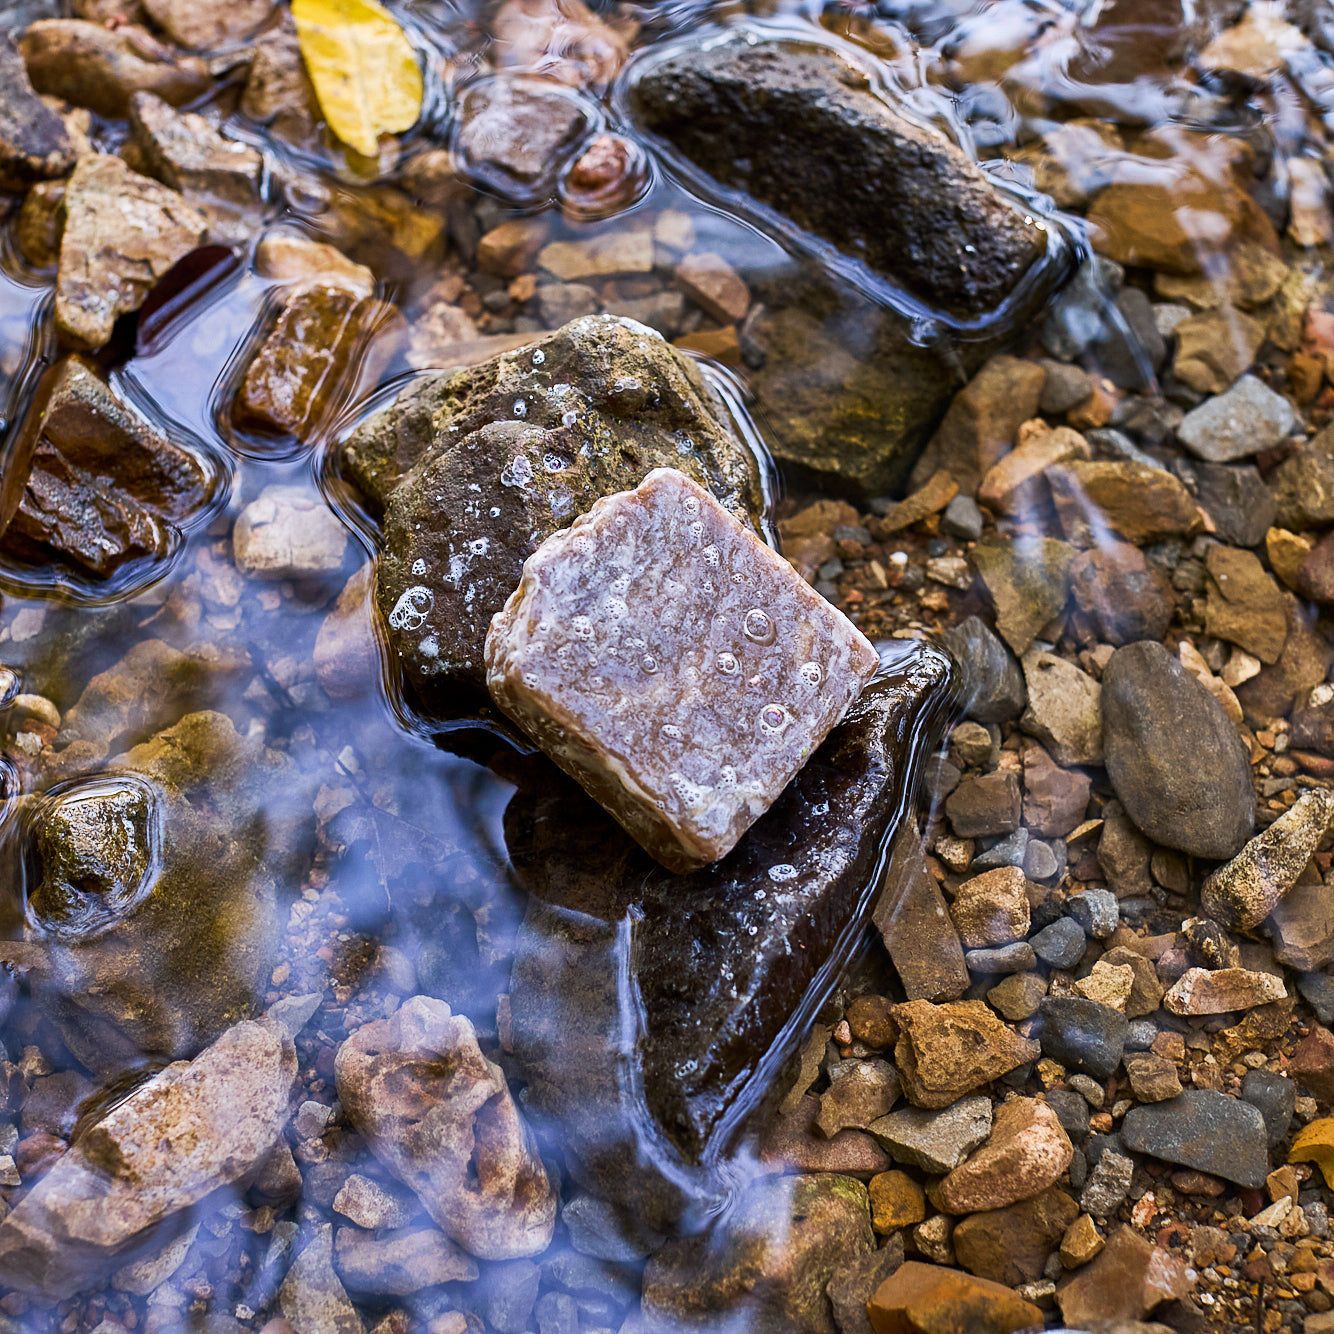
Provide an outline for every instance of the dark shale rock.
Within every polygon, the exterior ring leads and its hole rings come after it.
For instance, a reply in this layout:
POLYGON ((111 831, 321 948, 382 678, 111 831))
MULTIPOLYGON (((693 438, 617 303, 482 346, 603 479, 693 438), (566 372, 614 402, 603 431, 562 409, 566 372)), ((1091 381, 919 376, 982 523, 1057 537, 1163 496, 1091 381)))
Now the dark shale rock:
POLYGON ((792 1053, 867 924, 892 840, 909 805, 928 740, 945 721, 951 682, 947 660, 935 650, 916 644, 891 661, 772 807, 721 862, 685 877, 667 875, 575 786, 543 761, 521 785, 506 814, 506 839, 519 878, 532 896, 516 952, 511 995, 514 1052, 528 1084, 528 1111, 560 1121, 575 1175, 587 1188, 659 1226, 677 1221, 690 1204, 707 1210, 725 1187, 711 1172, 723 1153, 763 1120, 785 1084, 772 1076, 792 1053))
POLYGON ((1127 1113, 1120 1132, 1128 1149, 1221 1177, 1245 1187, 1261 1187, 1269 1170, 1266 1123, 1258 1107, 1214 1090, 1190 1089, 1168 1101, 1133 1108, 1127 1113))
POLYGON ((850 58, 811 42, 750 41, 743 31, 720 43, 689 45, 645 66, 628 92, 638 122, 724 186, 746 193, 764 207, 933 306, 972 319, 1001 305, 1047 248, 1047 236, 1008 202, 964 154, 941 135, 906 121, 875 93, 850 58))
POLYGON ((1254 797, 1248 753, 1219 703, 1161 644, 1143 640, 1116 650, 1101 678, 1105 763, 1111 782, 1128 815, 1145 835, 1160 844, 1197 856, 1222 859, 1237 853, 1254 829, 1254 797))
POLYGON ((1071 1070, 1084 1071, 1099 1079, 1108 1079, 1120 1065, 1128 1031, 1128 1022, 1124 1015, 1109 1006, 1079 996, 1046 996, 1039 1006, 1040 1041, 1043 1052, 1071 1070))
POLYGON ((63 176, 74 166, 74 150, 63 120, 39 98, 33 89, 23 62, 9 33, 0 34, 0 188, 18 193, 36 181, 63 176))

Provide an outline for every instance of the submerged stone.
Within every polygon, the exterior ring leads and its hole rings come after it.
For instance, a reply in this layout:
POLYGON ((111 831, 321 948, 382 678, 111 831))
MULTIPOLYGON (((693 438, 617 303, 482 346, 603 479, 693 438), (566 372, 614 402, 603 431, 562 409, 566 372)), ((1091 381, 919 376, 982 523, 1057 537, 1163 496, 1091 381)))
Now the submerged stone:
POLYGON ((497 704, 662 863, 681 874, 722 858, 778 795, 847 709, 879 665, 875 650, 853 625, 699 486, 675 469, 657 469, 637 489, 600 500, 570 527, 550 537, 525 563, 521 583, 492 623, 486 642, 487 683, 497 704))
POLYGON ((276 883, 297 850, 303 817, 286 791, 290 760, 238 735, 231 721, 220 713, 196 713, 111 761, 118 776, 74 779, 50 789, 29 814, 30 882, 27 906, 27 935, 44 946, 43 964, 33 972, 33 991, 55 1020, 69 1049, 90 1069, 109 1072, 139 1064, 145 1054, 175 1058, 194 1052, 228 1026, 252 1013, 271 969, 277 938, 276 883))
POLYGON ((162 1228, 219 1189, 254 1175, 281 1138, 298 1069, 291 1037, 276 1024, 265 1021, 238 1023, 192 1061, 174 1063, 143 1084, 88 1131, 25 1196, 0 1226, 0 1283, 51 1303, 105 1283, 113 1271, 162 1247, 162 1228))
POLYGON ((341 454, 344 471, 374 515, 384 517, 383 555, 376 573, 376 601, 387 624, 391 650, 416 706, 433 717, 457 716, 469 693, 485 690, 483 643, 492 618, 519 583, 523 562, 543 541, 603 496, 636 487, 655 466, 675 467, 708 490, 738 520, 757 529, 765 506, 758 461, 726 424, 726 412, 693 363, 645 326, 601 315, 574 321, 534 345, 422 381, 352 434, 341 454))
POLYGON ((742 31, 721 42, 691 43, 644 67, 629 92, 632 108, 641 124, 722 185, 743 192, 790 225, 834 247, 845 258, 902 287, 927 305, 972 319, 1001 305, 1047 248, 1047 233, 1006 199, 953 142, 900 116, 848 56, 818 44, 757 39, 742 31))
MULTIPOLYGON (((377 336, 398 317, 395 307, 338 282, 312 283, 293 293, 282 306, 272 330, 258 348, 245 373, 231 412, 234 424, 241 429, 308 442, 313 432, 342 404, 355 373, 374 378, 367 360, 377 336)), ((388 350, 387 344, 375 350, 373 367, 382 367, 388 350)))
POLYGON ((516 872, 532 896, 516 950, 511 993, 513 1043, 533 1113, 560 1122, 574 1174, 588 1189, 659 1226, 675 1224, 697 1207, 696 1224, 728 1188, 719 1166, 744 1137, 759 1131, 786 1085, 777 1073, 799 1045, 815 1011, 858 946, 882 880, 889 848, 908 811, 922 763, 952 706, 951 668, 938 649, 904 644, 773 806, 720 862, 680 878, 666 873, 573 783, 537 761, 506 812, 506 840, 516 872))

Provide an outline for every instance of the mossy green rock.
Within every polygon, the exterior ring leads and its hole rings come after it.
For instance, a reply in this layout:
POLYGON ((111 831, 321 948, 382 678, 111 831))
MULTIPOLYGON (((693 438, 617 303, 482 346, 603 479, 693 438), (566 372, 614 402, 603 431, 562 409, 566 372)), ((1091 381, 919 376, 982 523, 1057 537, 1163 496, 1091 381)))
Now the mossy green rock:
POLYGON ((482 649, 490 621, 517 585, 524 561, 547 536, 568 525, 602 496, 634 488, 656 467, 675 467, 706 488, 735 516, 755 530, 763 522, 764 500, 758 461, 727 425, 725 411, 694 365, 653 331, 630 320, 599 316, 576 320, 531 346, 420 384, 353 435, 343 450, 343 467, 371 510, 383 516, 383 551, 376 578, 376 601, 387 624, 390 646, 417 709, 430 716, 455 716, 485 689, 482 649))
POLYGON ((176 1059, 196 1052, 229 1025, 254 1013, 273 964, 278 931, 276 884, 291 867, 308 813, 284 806, 284 793, 292 790, 288 758, 238 734, 226 714, 200 711, 112 760, 109 774, 58 785, 38 802, 29 828, 37 880, 29 901, 29 935, 47 945, 46 965, 33 977, 73 1054, 92 1069, 105 1073, 139 1064, 145 1056, 176 1059))
POLYGON ((738 1306, 748 1309, 756 1328, 771 1334, 837 1334, 826 1287, 835 1270, 875 1249, 867 1189, 859 1180, 835 1174, 764 1177, 742 1195, 734 1212, 712 1233, 670 1242, 651 1258, 644 1272, 643 1309, 649 1328, 703 1326, 736 1313, 738 1306))

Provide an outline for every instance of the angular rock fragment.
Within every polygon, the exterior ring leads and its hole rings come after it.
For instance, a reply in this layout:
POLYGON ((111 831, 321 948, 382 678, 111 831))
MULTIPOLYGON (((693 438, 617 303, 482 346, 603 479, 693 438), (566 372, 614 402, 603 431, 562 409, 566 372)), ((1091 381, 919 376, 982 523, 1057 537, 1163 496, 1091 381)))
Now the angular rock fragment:
POLYGON ((232 530, 233 553, 237 568, 251 576, 269 579, 318 579, 340 569, 348 546, 348 531, 318 495, 302 487, 274 485, 268 487, 242 510, 232 530))
POLYGON ((1193 968, 1186 971, 1165 995, 1163 1004, 1174 1013, 1184 1015, 1208 1015, 1248 1009, 1288 997, 1282 978, 1269 973, 1248 971, 1239 967, 1214 970, 1193 968))
POLYGON ((835 247, 847 258, 906 289, 923 302, 968 319, 1000 306, 1048 246, 1046 234, 1010 204, 952 142, 899 116, 844 55, 812 43, 757 40, 744 30, 724 41, 689 45, 641 68, 629 92, 638 121, 722 185, 748 194, 763 207, 780 212, 789 225, 835 247))
POLYGON ((157 280, 181 258, 201 243, 207 231, 204 216, 173 191, 132 171, 119 157, 90 155, 81 159, 68 183, 65 196, 66 221, 61 244, 55 303, 56 328, 62 339, 77 349, 96 350, 108 342, 117 316, 138 309, 157 280))
POLYGON ((650 1259, 643 1276, 643 1309, 650 1322, 666 1321, 687 1327, 745 1312, 759 1327, 789 1330, 803 1334, 837 1334, 826 1287, 836 1267, 873 1252, 875 1246, 865 1186, 854 1178, 832 1174, 764 1178, 746 1191, 717 1234, 671 1241, 650 1259))
POLYGON ((175 107, 191 101, 210 88, 212 81, 205 63, 192 57, 179 57, 140 26, 128 23, 113 27, 77 19, 41 19, 27 26, 18 44, 34 89, 43 94, 55 96, 109 118, 125 118, 132 95, 139 91, 153 92, 175 107))
POLYGON ((874 912, 874 924, 878 929, 909 1000, 951 1001, 963 995, 969 983, 961 942, 951 920, 939 886, 926 867, 915 829, 904 834, 894 849, 884 887, 874 912))
POLYGON ((1334 792, 1324 788, 1307 789, 1292 807, 1260 834, 1249 841, 1235 858, 1209 875, 1200 892, 1201 910, 1231 930, 1253 930, 1269 915, 1298 880, 1334 818, 1334 792))
POLYGON ((17 193, 37 181, 63 176, 74 166, 74 148, 63 120, 40 99, 34 91, 23 63, 10 34, 0 34, 0 188, 17 193))
POLYGON ((308 1241, 287 1272, 278 1294, 279 1307, 289 1327, 302 1334, 363 1334, 364 1326, 333 1266, 333 1230, 330 1224, 322 1224, 315 1228, 314 1236, 308 1241))
POLYGON ((902 1031, 894 1053, 905 1096, 918 1107, 942 1109, 973 1089, 1037 1058, 1040 1047, 1009 1029, 982 1001, 960 1001, 937 1006, 923 1000, 896 1005, 893 1014, 902 1031))
POLYGON ((153 512, 135 504, 92 473, 74 466, 52 446, 41 440, 35 448, 22 490, 12 497, 15 506, 4 526, 4 548, 23 559, 39 563, 56 554, 67 558, 93 575, 104 579, 130 561, 164 559, 174 551, 180 536, 153 512))
POLYGON ((525 562, 521 584, 494 619, 486 641, 487 684, 496 703, 663 864, 682 874, 719 860, 770 805, 845 712, 879 664, 866 638, 697 484, 675 469, 658 469, 635 490, 600 500, 568 529, 551 537, 525 562))
POLYGON ((530 347, 493 358, 478 366, 425 379, 351 435, 342 452, 343 467, 374 515, 385 514, 384 554, 376 572, 376 594, 397 662, 419 708, 438 717, 457 715, 462 692, 484 690, 483 643, 491 622, 519 581, 523 562, 543 540, 605 495, 634 488, 654 467, 675 467, 709 490, 735 517, 756 527, 764 508, 757 461, 725 424, 725 411, 694 365, 646 327, 610 317, 589 317, 572 323, 530 347))
POLYGON ((350 390, 353 376, 372 382, 392 354, 392 344, 382 336, 398 316, 396 308, 371 296, 360 295, 341 283, 315 283, 296 290, 282 305, 274 325, 248 365, 232 407, 232 421, 239 429, 308 443, 316 431, 340 408, 350 390))
POLYGON ((1163 1247, 1155 1246, 1123 1225, 1088 1266, 1065 1279, 1057 1289, 1057 1299, 1063 1319, 1071 1326, 1086 1327, 1092 1322, 1138 1322, 1161 1304, 1187 1297, 1196 1285, 1193 1271, 1163 1247))
POLYGON ((373 1236, 357 1228, 340 1227, 335 1238, 334 1256, 336 1267, 345 1284, 355 1291, 385 1295, 401 1296, 444 1282, 475 1281, 479 1272, 476 1262, 462 1252, 440 1231, 432 1227, 382 1231, 373 1236))
POLYGON ((157 95, 141 91, 130 99, 130 125, 138 163, 146 173, 159 180, 205 211, 213 240, 245 239, 244 213, 259 203, 263 168, 262 155, 252 146, 224 137, 207 118, 193 113, 177 113, 157 95))
POLYGON ((1076 1219, 1080 1206, 1059 1188, 1051 1187, 1015 1205, 974 1214, 960 1221, 950 1237, 960 1264, 979 1277, 1013 1286, 1041 1279, 1048 1259, 1076 1219))
POLYGON ((27 1194, 0 1226, 0 1281, 32 1297, 53 1303, 102 1284, 133 1255, 136 1246, 161 1245, 158 1228, 221 1188, 256 1173, 279 1139, 287 1119, 298 1060, 290 1038, 270 1022, 243 1022, 230 1029, 192 1061, 172 1064, 141 1086, 88 1131, 27 1194))
POLYGON ((1070 1165, 1074 1148, 1052 1109, 1029 1098, 1014 1098, 997 1109, 994 1127, 985 1145, 948 1175, 936 1187, 941 1204, 955 1214, 1002 1208, 1040 1193, 1052 1185, 1070 1165))
POLYGON ((1134 1107, 1126 1114, 1121 1131, 1126 1148, 1230 1180, 1246 1187, 1260 1187, 1269 1171, 1266 1126, 1258 1108, 1214 1090, 1188 1089, 1177 1098, 1151 1105, 1134 1107))
POLYGON ((942 1174, 951 1172, 975 1149, 987 1139, 993 1124, 991 1101, 986 1095, 966 1096, 940 1111, 904 1107, 873 1123, 870 1131, 898 1162, 916 1166, 929 1173, 942 1174))
POLYGON ((1043 1326, 1043 1311, 1004 1285, 951 1268, 909 1260, 879 1286, 867 1306, 873 1334, 917 1334, 921 1331, 968 1330, 972 1334, 1010 1334, 1043 1326))
POLYGON ((511 1259, 541 1253, 551 1240, 557 1200, 530 1133, 513 1102, 502 1070, 482 1055, 471 1023, 440 1001, 419 995, 406 1002, 391 1018, 361 1027, 341 1045, 334 1064, 339 1097, 350 1118, 386 1167, 417 1192, 431 1215, 448 1236, 474 1255, 487 1259, 511 1259))
POLYGON ((950 670, 940 652, 921 644, 902 647, 772 807, 721 862, 682 879, 664 872, 573 783, 543 761, 510 803, 505 822, 509 856, 531 900, 516 951, 510 1000, 513 1044, 534 1113, 557 1118, 580 1179, 611 1203, 663 1225, 710 1206, 727 1187, 715 1170, 741 1138, 758 1130, 787 1085, 769 1074, 796 1052, 814 1014, 868 921, 890 846, 901 828, 923 759, 950 706, 950 670), (624 1165, 633 1158, 640 1165, 628 1180, 624 1165))
POLYGON ((1144 641, 1117 649, 1103 672, 1101 698, 1106 769, 1118 796, 1135 825, 1155 842, 1197 856, 1221 859, 1235 855, 1254 829, 1254 798, 1249 759, 1237 731, 1212 695, 1186 672, 1161 644, 1144 641))

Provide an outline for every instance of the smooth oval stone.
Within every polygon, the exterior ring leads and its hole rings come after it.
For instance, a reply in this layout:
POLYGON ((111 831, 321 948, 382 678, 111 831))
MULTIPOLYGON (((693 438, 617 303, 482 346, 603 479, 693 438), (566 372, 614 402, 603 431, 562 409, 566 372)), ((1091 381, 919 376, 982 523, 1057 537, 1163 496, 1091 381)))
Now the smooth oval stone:
POLYGON ((953 667, 944 652, 926 644, 893 645, 879 675, 779 799, 722 861, 683 877, 665 872, 573 783, 536 757, 504 817, 512 865, 532 897, 517 943, 510 1000, 515 1055, 528 1084, 526 1111, 558 1121, 577 1176, 588 1189, 659 1227, 700 1223, 728 1193, 727 1157, 745 1136, 758 1132, 784 1086, 776 1079, 860 942, 886 871, 892 842, 905 827, 918 777, 954 707, 953 667))
POLYGON ((1216 699, 1159 643, 1144 641, 1118 648, 1109 661, 1101 679, 1105 762, 1110 780, 1128 815, 1145 835, 1160 844, 1196 856, 1220 860, 1236 854, 1254 829, 1255 803, 1249 759, 1239 735, 1216 699))

